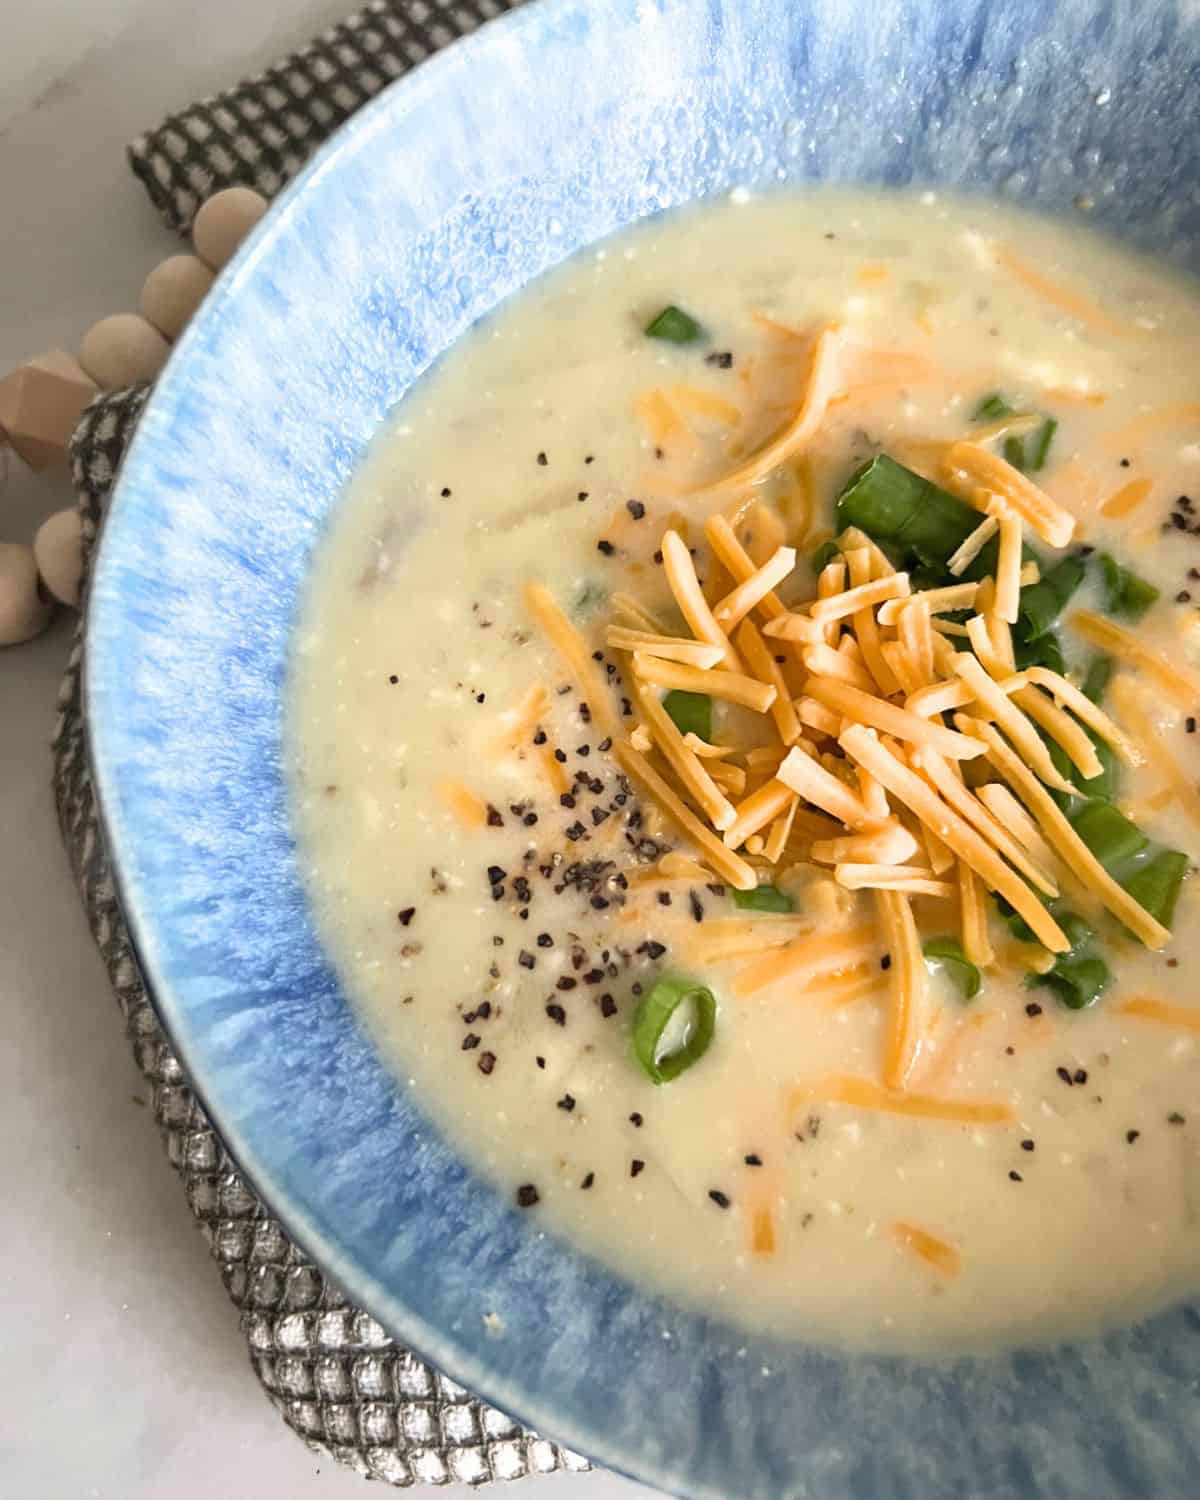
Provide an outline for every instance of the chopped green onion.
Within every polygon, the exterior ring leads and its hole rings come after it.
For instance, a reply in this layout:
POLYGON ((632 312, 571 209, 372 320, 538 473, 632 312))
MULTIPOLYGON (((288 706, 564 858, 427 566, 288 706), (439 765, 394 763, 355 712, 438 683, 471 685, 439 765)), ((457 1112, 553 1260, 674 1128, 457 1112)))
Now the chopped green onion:
POLYGON ((588 580, 584 584, 571 606, 571 613, 576 618, 581 618, 591 613, 597 605, 607 597, 608 590, 602 585, 593 580, 588 580))
POLYGON ((842 555, 842 550, 836 541, 830 539, 820 544, 811 555, 810 565, 814 574, 818 578, 828 564, 842 555))
POLYGON ((1055 912, 1056 918, 1070 945, 1068 952, 1057 955, 1051 969, 1043 974, 1034 973, 1027 976, 1026 983, 1029 988, 1043 986, 1052 989, 1061 1003, 1069 1008, 1082 1009, 1094 1003, 1110 982, 1111 976, 1106 962, 1092 951, 1093 931, 1084 919, 1071 910, 1055 912))
POLYGON ((1015 638, 1013 643, 1015 660, 1018 671, 1033 666, 1043 666, 1060 673, 1065 673, 1065 660, 1059 639, 1054 633, 1049 631, 1034 641, 1027 641, 1015 638))
POLYGON ((980 400, 972 414, 972 420, 997 419, 1014 414, 1014 408, 1002 394, 997 391, 989 394, 980 400))
POLYGON ((947 936, 927 940, 923 946, 923 953, 926 960, 941 963, 954 979, 962 993, 963 1000, 968 1002, 976 997, 982 985, 982 976, 978 967, 967 958, 958 939, 947 936))
POLYGON ((1023 472, 1025 468, 1025 446, 1021 436, 1011 435, 1005 438, 1003 450, 1003 454, 1005 461, 1015 468, 1023 472))
POLYGON ((1058 421, 1052 417, 1047 417, 1040 428, 1026 441, 1024 455, 1026 472, 1035 473, 1044 468, 1058 427, 1058 421))
POLYGON ((1082 726, 1093 746, 1102 769, 1100 775, 1089 779, 1084 777, 1078 767, 1072 766, 1070 777, 1080 789, 1081 794, 1091 799, 1112 802, 1117 796, 1119 785, 1119 763, 1112 747, 1086 726, 1082 726))
POLYGON ((1082 690, 1087 698, 1097 705, 1102 703, 1115 668, 1114 658, 1107 655, 1098 655, 1090 663, 1085 677, 1082 690))
POLYGON ((1077 556, 1069 556, 1044 573, 1038 582, 1022 589, 1020 593, 1019 618, 1019 632, 1025 641, 1034 642, 1051 630, 1069 601, 1083 582, 1087 572, 1085 560, 1077 556))
POLYGON ((646 336, 682 345, 688 344, 702 340, 706 336, 703 326, 681 309, 674 305, 667 305, 644 329, 646 336))
POLYGON ((879 544, 895 546, 904 555, 913 557, 928 567, 943 566, 979 523, 979 513, 937 486, 881 453, 860 469, 851 478, 838 499, 835 525, 839 531, 849 526, 857 526, 879 544))
POLYGON ((1150 843, 1146 835, 1110 802, 1089 799, 1067 816, 1075 832, 1099 863, 1109 872, 1140 854, 1150 843))
POLYGON ((794 903, 793 898, 773 885, 766 884, 747 891, 733 890, 732 894, 736 906, 741 909, 780 913, 794 911, 794 903))
POLYGON ((1153 917, 1167 927, 1172 926, 1176 902, 1189 862, 1187 855, 1175 850, 1162 849, 1122 882, 1125 890, 1153 917))
POLYGON ((663 708, 682 734, 693 733, 703 740, 710 741, 712 734, 712 700, 708 695, 673 689, 663 698, 663 708))
POLYGON ((1106 962, 1097 955, 1078 957, 1060 956, 1048 973, 1030 975, 1027 980, 1030 987, 1047 987, 1054 991, 1060 1003, 1072 1009, 1083 1009, 1093 1005, 1111 982, 1111 973, 1106 962))
POLYGON ((716 1003, 712 991, 690 979, 672 976, 659 979, 639 1003, 633 1020, 633 1048, 638 1061, 653 1082, 660 1085, 672 1081, 698 1061, 708 1049, 715 1031, 716 1003), (661 1050, 664 1036, 678 1009, 686 1003, 692 1006, 692 1019, 680 1046, 664 1054, 661 1050))
POLYGON ((1098 559, 1101 568, 1105 589, 1107 613, 1139 620, 1159 597, 1159 590, 1120 564, 1109 553, 1101 553, 1098 559))
MULTIPOLYGON (((1064 748, 1055 740, 1051 738, 1039 728, 1038 732, 1045 744, 1052 763, 1060 776, 1069 781, 1073 780, 1074 765, 1064 748)), ((1070 794, 1057 788, 1049 787, 1047 791, 1062 811, 1066 811, 1074 800, 1070 794)))

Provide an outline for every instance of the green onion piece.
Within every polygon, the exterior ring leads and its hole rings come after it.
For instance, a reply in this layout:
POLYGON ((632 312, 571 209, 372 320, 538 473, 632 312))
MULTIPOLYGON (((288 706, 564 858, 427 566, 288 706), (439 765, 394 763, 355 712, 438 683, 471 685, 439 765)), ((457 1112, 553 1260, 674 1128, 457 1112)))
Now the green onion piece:
POLYGON ((851 478, 838 499, 835 524, 839 532, 849 526, 857 526, 880 545, 891 545, 929 567, 944 566, 951 556, 979 524, 979 513, 937 486, 882 453, 858 470, 851 478))
POLYGON ((732 894, 736 906, 741 909, 780 913, 794 911, 794 902, 792 897, 772 885, 767 884, 748 891, 733 890, 732 894))
MULTIPOLYGON (((1045 742, 1051 760, 1055 768, 1064 779, 1072 781, 1075 768, 1068 754, 1062 746, 1039 729, 1039 733, 1045 742)), ((1069 793, 1051 787, 1046 789, 1061 810, 1066 811, 1074 800, 1069 793)))
POLYGON ((941 963, 955 980, 962 994, 963 1001, 968 1002, 976 997, 982 985, 982 976, 978 967, 967 958, 958 939, 946 936, 927 940, 923 946, 923 953, 926 960, 941 963))
POLYGON ((1002 394, 997 391, 989 394, 982 398, 973 411, 972 420, 997 419, 1013 414, 1014 408, 1002 394))
POLYGON ((1096 955, 1074 958, 1067 956, 1059 958, 1048 973, 1030 975, 1027 981, 1030 987, 1046 987, 1054 991, 1060 1003, 1072 1009, 1083 1009, 1093 1005, 1111 982, 1111 973, 1106 962, 1096 955))
POLYGON ((774 885, 756 885, 752 891, 733 891, 733 903, 746 912, 793 912, 796 908, 796 904, 788 894, 774 885))
POLYGON ((676 305, 668 305, 644 328, 646 336, 682 345, 700 341, 706 336, 703 326, 676 305))
POLYGON ((1107 655, 1098 655, 1089 664, 1082 690, 1091 701, 1098 705, 1102 703, 1115 668, 1114 659, 1107 655))
POLYGON ((810 565, 814 574, 818 577, 829 563, 841 556, 842 548, 832 539, 820 544, 813 552, 810 561, 810 565))
POLYGON ((1025 443, 1021 437, 1012 434, 1004 439, 1003 454, 1005 461, 1018 470, 1024 472, 1026 465, 1025 443))
POLYGON ((1090 779, 1084 778, 1078 767, 1072 765, 1070 777, 1079 788, 1082 795, 1094 800, 1112 802, 1117 796, 1119 785, 1119 763, 1114 752, 1110 746, 1086 726, 1082 726, 1092 743, 1102 768, 1100 775, 1090 779))
POLYGON ((1102 572, 1108 613, 1127 617, 1136 621, 1141 619, 1149 608, 1159 597, 1159 590, 1120 564, 1109 553, 1102 553, 1098 559, 1102 572))
POLYGON ((1100 864, 1111 874, 1116 867, 1137 856, 1145 850, 1149 842, 1145 834, 1110 802, 1089 799, 1067 816, 1075 832, 1100 864))
POLYGON ((584 583, 572 604, 571 611, 572 616, 576 618, 584 617, 591 613, 607 596, 608 590, 602 585, 593 580, 589 580, 584 583))
POLYGON ((710 741, 712 734, 712 700, 708 695, 672 689, 663 700, 663 708, 682 734, 693 733, 703 740, 710 741))
POLYGON ((1026 471, 1032 473, 1037 472, 1044 468, 1048 458, 1049 452, 1058 429, 1058 421, 1052 417, 1047 417, 1037 431, 1027 439, 1024 448, 1024 458, 1026 471))
POLYGON ((1126 891, 1148 912, 1166 927, 1172 926, 1176 902, 1189 862, 1187 855, 1175 850, 1163 849, 1142 865, 1122 883, 1126 891))
POLYGON ((1014 656, 1018 670, 1023 670, 1031 666, 1042 666, 1061 674, 1065 673, 1066 665, 1059 639, 1053 632, 1048 631, 1035 641, 1014 639, 1014 656))
POLYGON ((1069 556, 1044 573, 1036 584, 1029 585, 1021 590, 1019 612, 1019 633, 1027 642, 1034 642, 1053 628, 1066 605, 1083 582, 1086 575, 1086 563, 1079 556, 1069 556))
POLYGON ((653 1082, 660 1085, 672 1081, 698 1061, 708 1049, 715 1031, 716 1004, 712 991, 690 979, 672 976, 660 978, 640 1001, 633 1020, 633 1047, 639 1063, 653 1082), (663 1056, 660 1049, 663 1037, 678 1007, 689 1002, 693 1009, 692 1021, 682 1045, 663 1056))

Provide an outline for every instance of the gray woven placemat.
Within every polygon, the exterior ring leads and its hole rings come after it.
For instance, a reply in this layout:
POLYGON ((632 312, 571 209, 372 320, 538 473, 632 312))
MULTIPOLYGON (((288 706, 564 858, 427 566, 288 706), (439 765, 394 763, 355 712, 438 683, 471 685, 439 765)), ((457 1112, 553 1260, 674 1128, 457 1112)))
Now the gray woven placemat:
MULTIPOLYGON (((398 1485, 484 1482, 589 1466, 583 1459, 523 1429, 399 1345, 369 1314, 353 1306, 294 1243, 241 1175, 195 1097, 160 1024, 137 963, 119 906, 93 796, 81 704, 82 618, 62 687, 54 742, 54 786, 60 824, 91 928, 109 973, 136 1061, 152 1090, 154 1114, 194 1215, 208 1241, 247 1339, 252 1367, 284 1419, 304 1440, 365 1475, 398 1485)), ((500 0, 378 0, 286 61, 244 84, 182 111, 130 146, 130 162, 170 224, 185 232, 198 206, 213 192, 240 182, 272 195, 301 167, 307 154, 351 112, 406 69, 508 5, 500 0)), ((140 387, 101 396, 86 410, 72 441, 72 469, 83 526, 86 574, 116 469, 150 392, 140 387)))

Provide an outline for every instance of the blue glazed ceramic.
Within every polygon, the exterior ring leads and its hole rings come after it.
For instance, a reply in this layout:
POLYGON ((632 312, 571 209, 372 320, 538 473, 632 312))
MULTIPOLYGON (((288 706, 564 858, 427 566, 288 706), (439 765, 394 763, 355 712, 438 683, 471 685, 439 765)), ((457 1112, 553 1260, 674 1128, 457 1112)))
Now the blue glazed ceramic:
POLYGON ((123 472, 92 591, 87 698, 96 777, 137 945, 166 1022, 209 1109, 243 1165, 302 1244, 387 1326, 480 1394, 598 1460, 681 1495, 749 1500, 983 1500, 1195 1497, 1200 1471, 1200 1312, 1185 1306, 1083 1346, 941 1365, 862 1357, 751 1338, 659 1302, 550 1237, 474 1178, 376 1058, 316 939, 297 866, 281 771, 281 697, 298 597, 332 506, 388 411, 439 352, 498 301, 574 250, 640 217, 731 186, 834 179, 986 189, 1064 214, 1086 195, 1093 223, 1200 269, 1200 10, 1184 0, 875 0, 548 0, 490 25, 391 90, 342 131, 257 231, 190 330, 157 388, 123 472))

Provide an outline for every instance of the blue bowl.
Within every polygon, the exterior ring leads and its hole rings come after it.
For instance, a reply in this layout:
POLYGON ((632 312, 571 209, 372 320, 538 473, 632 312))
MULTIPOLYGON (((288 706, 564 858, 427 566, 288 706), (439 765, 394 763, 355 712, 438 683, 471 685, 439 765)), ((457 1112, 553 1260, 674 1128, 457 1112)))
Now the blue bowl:
POLYGON ((388 91, 341 132, 262 224, 187 334, 156 390, 121 476, 91 593, 87 688, 95 774, 137 947, 166 1023, 206 1104, 246 1171, 306 1250, 390 1329, 481 1395, 601 1462, 691 1498, 916 1500, 1196 1496, 1200 1466, 1200 1313, 1183 1306, 1083 1345, 942 1363, 856 1356, 756 1337, 662 1302, 550 1236, 475 1176, 378 1059, 317 940, 300 876, 285 794, 281 710, 291 634, 314 547, 368 444, 417 375, 479 317, 565 255, 641 217, 740 184, 822 181, 925 182, 1006 194, 1056 213, 1087 197, 1092 221, 1189 267, 1200 263, 1200 11, 1185 0, 880 0, 549 0, 495 22, 388 91))

